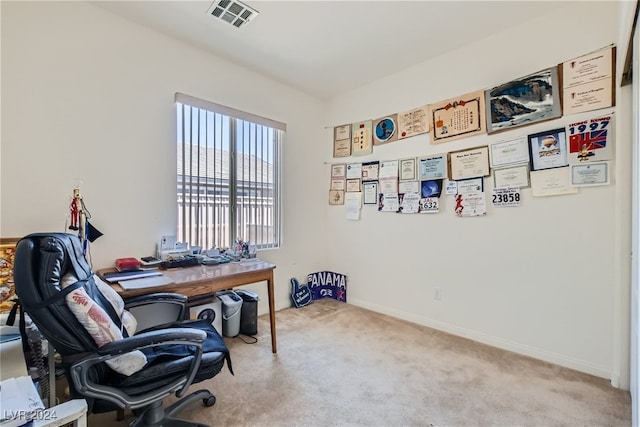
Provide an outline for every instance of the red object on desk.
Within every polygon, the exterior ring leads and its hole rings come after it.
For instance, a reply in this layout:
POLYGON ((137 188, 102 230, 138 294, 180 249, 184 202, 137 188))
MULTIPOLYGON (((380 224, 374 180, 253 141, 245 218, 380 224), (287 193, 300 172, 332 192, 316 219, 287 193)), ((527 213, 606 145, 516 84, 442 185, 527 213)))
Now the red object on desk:
POLYGON ((115 260, 115 266, 118 271, 126 271, 135 270, 140 269, 141 263, 138 259, 131 257, 127 258, 120 258, 115 260))

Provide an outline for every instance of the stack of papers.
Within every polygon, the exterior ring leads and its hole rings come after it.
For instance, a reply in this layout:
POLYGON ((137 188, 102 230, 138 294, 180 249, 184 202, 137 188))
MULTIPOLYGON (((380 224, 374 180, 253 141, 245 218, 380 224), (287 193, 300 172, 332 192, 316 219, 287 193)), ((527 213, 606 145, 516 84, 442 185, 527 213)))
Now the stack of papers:
POLYGON ((149 277, 136 278, 134 279, 123 280, 119 281, 119 285, 125 290, 140 289, 155 287, 166 285, 175 283, 174 281, 168 277, 160 273, 149 277))
POLYGON ((0 414, 0 427, 6 427, 20 426, 25 424, 36 417, 36 412, 44 410, 45 408, 30 376, 22 376, 15 378, 10 378, 0 382, 0 406, 2 409, 2 414, 0 414))

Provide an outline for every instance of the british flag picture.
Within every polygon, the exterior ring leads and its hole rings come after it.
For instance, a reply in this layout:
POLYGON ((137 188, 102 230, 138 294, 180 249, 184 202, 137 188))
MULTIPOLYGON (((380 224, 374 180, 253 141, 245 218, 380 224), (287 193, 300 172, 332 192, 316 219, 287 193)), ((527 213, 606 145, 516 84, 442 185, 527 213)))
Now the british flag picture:
POLYGON ((613 158, 614 132, 614 119, 613 113, 576 122, 567 125, 568 140, 569 164, 577 164, 581 163, 605 160, 609 160, 613 158))
POLYGON ((592 131, 569 136, 570 153, 579 152, 585 150, 590 151, 606 147, 608 134, 608 129, 604 129, 600 130, 592 131))

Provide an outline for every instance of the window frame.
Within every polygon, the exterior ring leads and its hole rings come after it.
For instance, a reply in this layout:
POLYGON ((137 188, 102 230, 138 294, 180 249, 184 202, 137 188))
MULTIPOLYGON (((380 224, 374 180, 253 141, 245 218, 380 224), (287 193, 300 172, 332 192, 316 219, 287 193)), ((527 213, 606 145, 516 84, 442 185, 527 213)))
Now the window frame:
MULTIPOLYGON (((199 135, 193 136, 193 117, 186 122, 184 108, 193 108, 211 113, 222 116, 219 120, 229 120, 228 151, 228 196, 229 200, 228 207, 222 206, 224 216, 224 209, 228 210, 228 216, 225 221, 226 229, 223 240, 214 238, 207 246, 214 247, 220 242, 228 239, 229 245, 238 239, 248 239, 258 250, 275 249, 282 247, 282 150, 286 124, 229 107, 180 93, 175 93, 176 111, 176 150, 182 149, 182 165, 179 164, 180 158, 176 158, 176 206, 178 216, 176 226, 178 239, 189 240, 194 236, 193 228, 202 229, 201 225, 204 221, 200 219, 199 198, 194 208, 192 202, 193 194, 204 194, 206 200, 209 193, 207 180, 214 179, 214 197, 216 189, 216 177, 212 178, 204 174, 205 182, 200 189, 202 175, 199 169, 194 175, 189 169, 195 164, 190 160, 192 155, 198 155, 193 150, 194 143, 200 144, 200 135, 202 131, 199 113, 196 128, 199 135), (247 180, 244 170, 246 157, 253 154, 250 147, 248 155, 244 148, 248 137, 249 147, 259 141, 263 156, 265 143, 272 159, 271 170, 271 179, 274 183, 270 187, 272 195, 272 205, 266 212, 273 216, 273 231, 267 235, 269 241, 257 243, 248 236, 239 236, 239 229, 251 225, 239 211, 238 201, 240 192, 246 193, 247 189, 265 191, 263 174, 270 172, 262 170, 260 181, 247 180), (238 147, 239 127, 248 126, 249 130, 260 130, 263 140, 257 141, 257 134, 247 137, 242 129, 243 138, 242 147, 238 147), (185 206, 187 193, 189 197, 189 207, 185 206), (186 133, 185 126, 190 126, 191 130, 186 133), (193 219, 186 218, 187 211, 193 219), (195 179, 198 183, 193 192, 195 179), (246 182, 252 183, 250 187, 245 186, 246 182), (185 150, 186 146, 191 146, 191 150, 185 150), (241 171, 243 176, 239 177, 241 171)), ((206 250, 207 238, 202 236, 202 232, 195 232, 196 242, 188 242, 193 246, 200 246, 206 250)), ((247 209, 249 218, 253 215, 257 217, 259 207, 249 202, 247 209)), ((215 234, 215 223, 210 224, 206 222, 203 229, 213 229, 215 234)), ((254 227, 260 227, 263 234, 264 221, 258 224, 256 219, 254 227)), ((211 206, 220 209, 217 198, 211 206)), ((268 162, 260 157, 261 167, 268 162)), ((218 146, 214 135, 214 153, 218 146)), ((220 160, 221 174, 223 160, 220 160)), ((254 173, 257 178, 257 169, 254 173)), ((258 228, 253 231, 257 234, 258 228)), ((225 152, 221 147, 220 152, 225 152)))

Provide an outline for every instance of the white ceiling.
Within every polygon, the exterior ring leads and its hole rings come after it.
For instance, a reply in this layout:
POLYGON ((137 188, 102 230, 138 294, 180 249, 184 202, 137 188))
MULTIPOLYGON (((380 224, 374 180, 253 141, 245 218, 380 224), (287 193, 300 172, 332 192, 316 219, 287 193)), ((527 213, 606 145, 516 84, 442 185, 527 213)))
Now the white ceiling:
POLYGON ((116 14, 207 50, 219 56, 322 99, 329 99, 346 90, 351 90, 479 39, 484 38, 527 20, 537 18, 567 5, 567 1, 454 1, 264 1, 248 0, 243 2, 260 13, 253 21, 239 29, 206 13, 213 1, 98 1, 93 3, 116 14))

